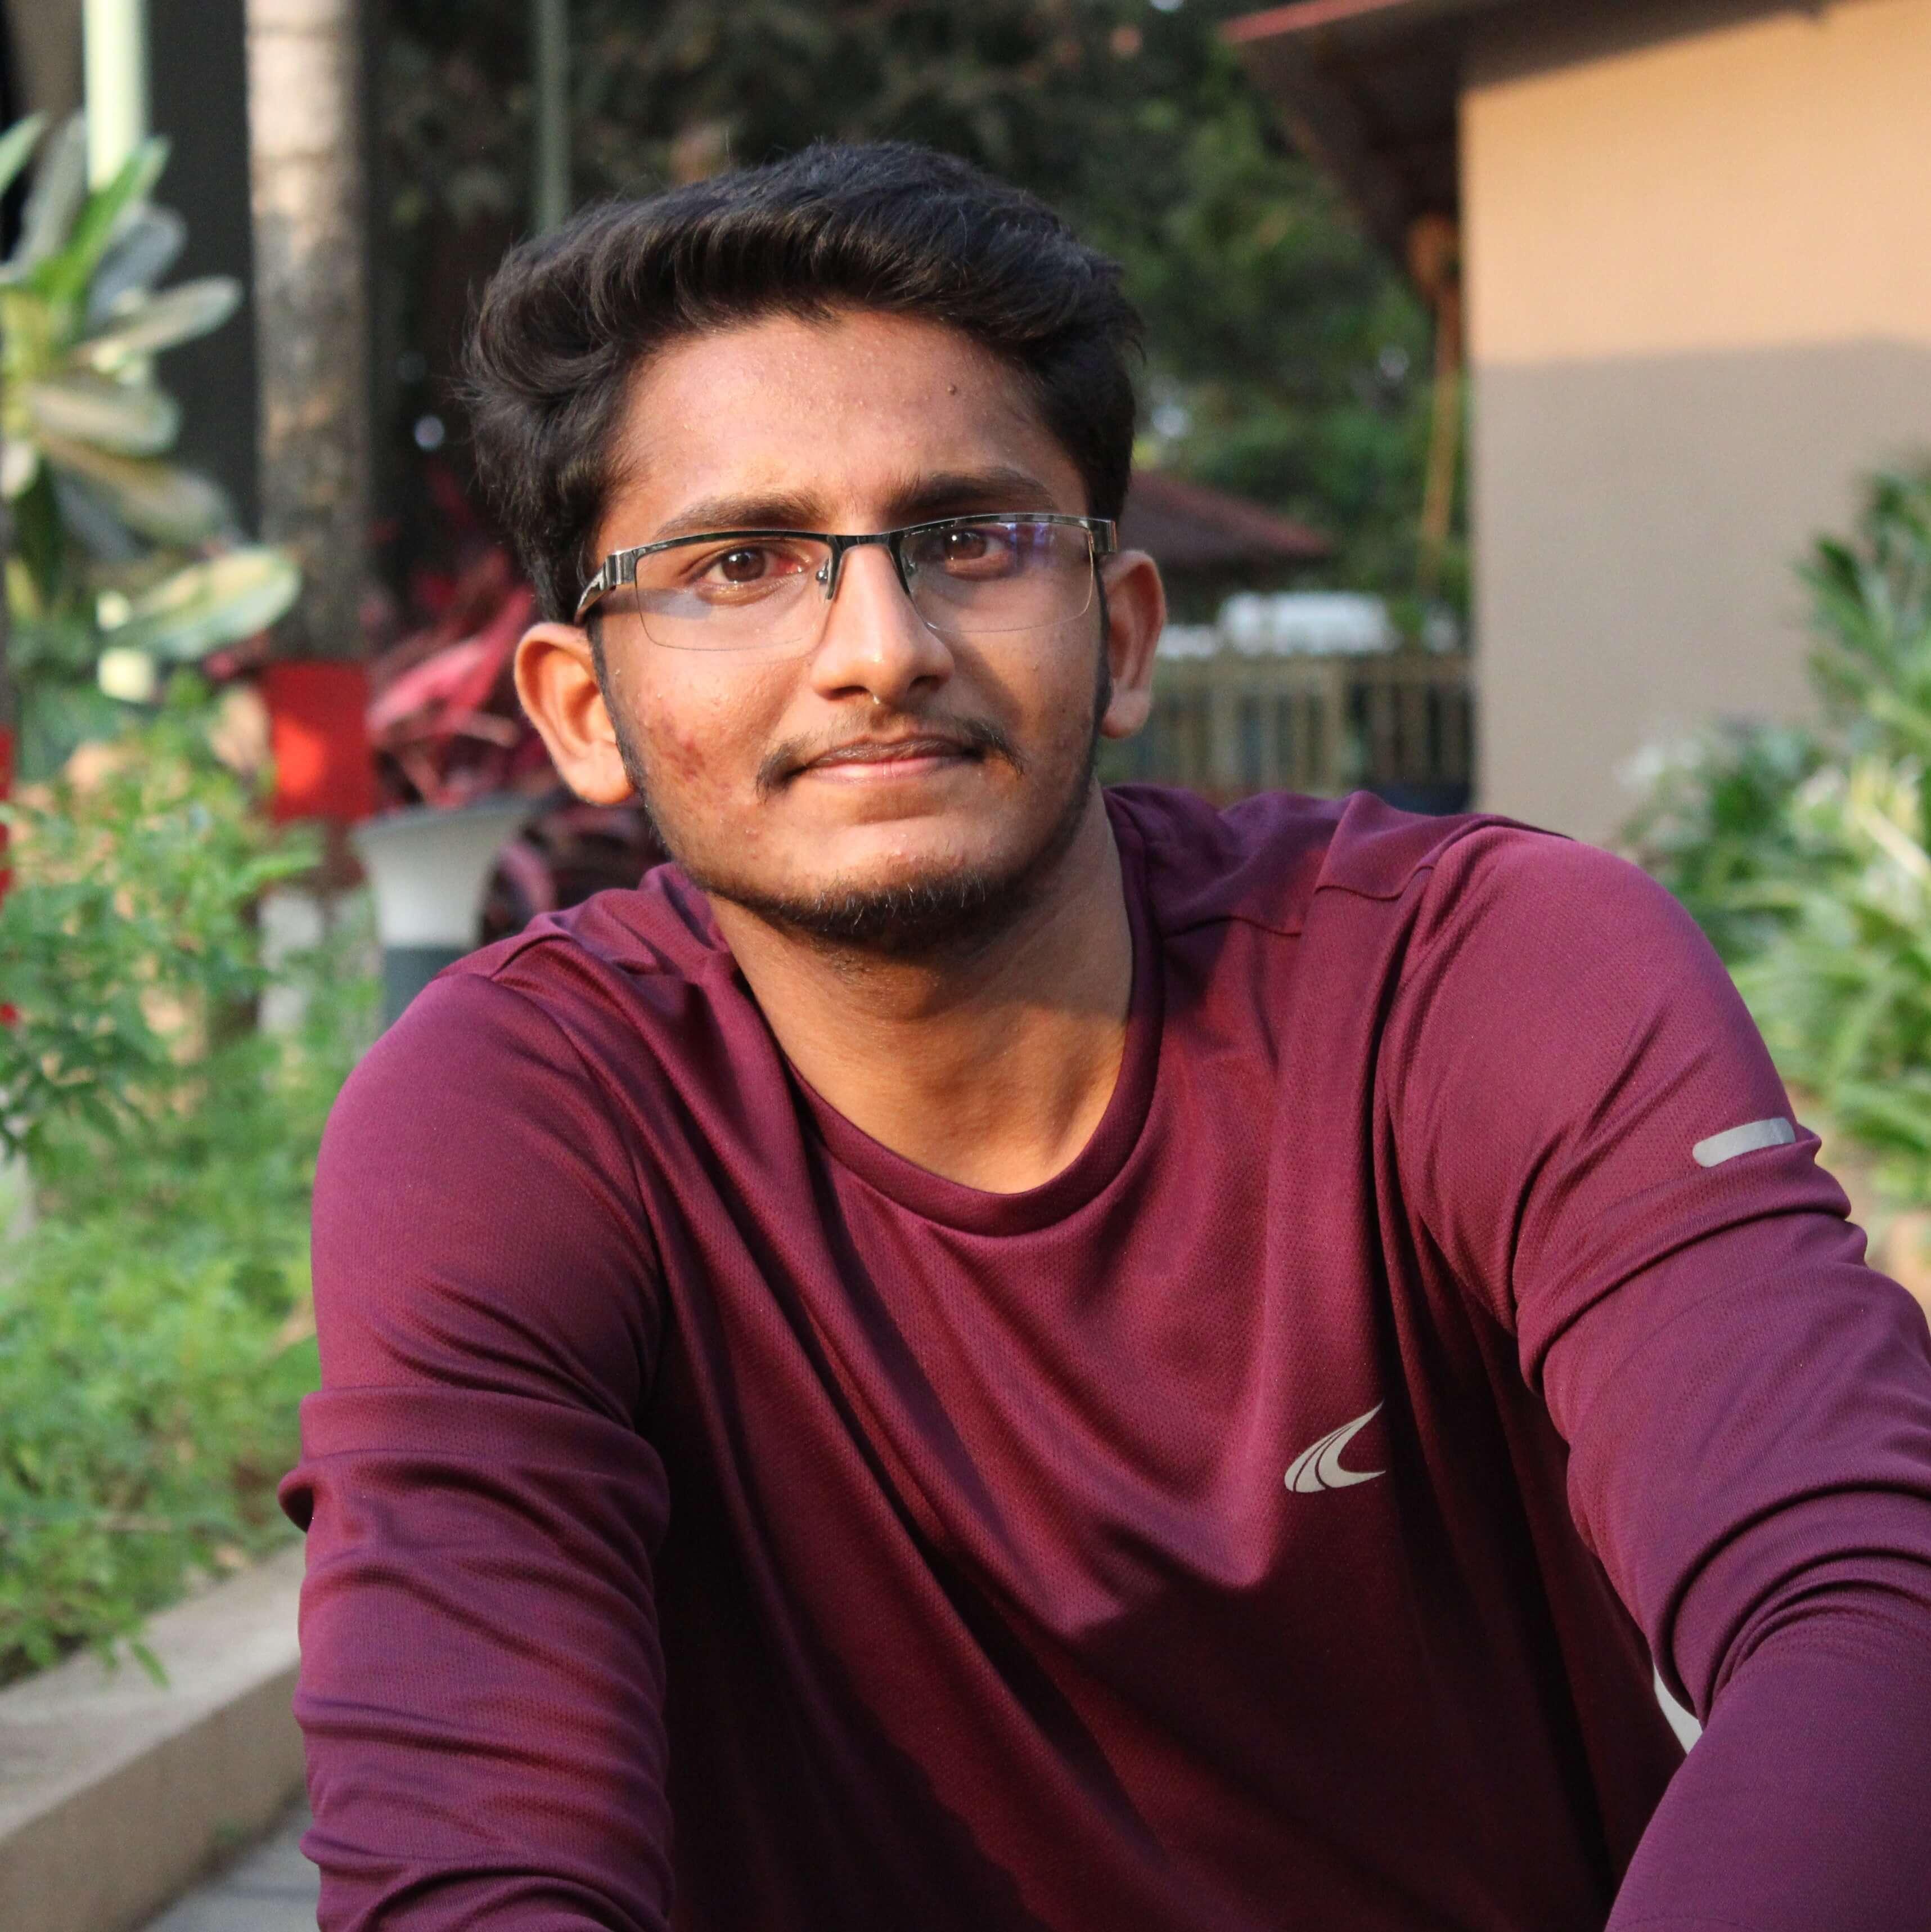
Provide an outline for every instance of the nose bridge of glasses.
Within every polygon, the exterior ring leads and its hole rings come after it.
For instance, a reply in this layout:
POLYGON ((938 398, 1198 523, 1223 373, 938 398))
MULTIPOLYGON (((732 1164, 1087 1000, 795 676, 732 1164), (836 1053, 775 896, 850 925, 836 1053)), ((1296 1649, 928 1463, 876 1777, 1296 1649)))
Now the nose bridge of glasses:
POLYGON ((903 532, 832 536, 829 540, 829 556, 817 573, 827 604, 836 597, 845 561, 852 550, 871 546, 885 550, 901 590, 910 596, 911 586, 902 551, 903 532))

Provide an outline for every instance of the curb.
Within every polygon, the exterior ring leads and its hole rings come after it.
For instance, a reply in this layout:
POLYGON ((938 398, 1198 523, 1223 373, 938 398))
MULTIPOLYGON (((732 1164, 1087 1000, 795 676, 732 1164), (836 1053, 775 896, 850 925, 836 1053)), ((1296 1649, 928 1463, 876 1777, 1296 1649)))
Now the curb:
POLYGON ((290 1709, 298 1661, 295 1614, 304 1555, 299 1544, 195 1599, 154 1616, 142 1634, 167 1672, 168 1687, 158 1688, 132 1662, 108 1671, 93 1656, 76 1658, 0 1692, 0 1927, 30 1932, 128 1932, 168 1904, 214 1861, 268 1828, 298 1792, 303 1780, 301 1744, 290 1709))

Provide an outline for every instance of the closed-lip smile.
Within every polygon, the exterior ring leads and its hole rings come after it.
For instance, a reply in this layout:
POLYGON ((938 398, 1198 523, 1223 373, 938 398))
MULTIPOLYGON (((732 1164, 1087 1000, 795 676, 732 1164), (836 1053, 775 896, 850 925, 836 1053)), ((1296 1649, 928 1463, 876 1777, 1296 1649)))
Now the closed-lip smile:
POLYGON ((901 774, 894 768, 948 760, 976 760, 983 754, 978 748, 958 739, 930 732, 883 739, 857 739, 817 754, 797 769, 799 775, 815 772, 856 778, 895 776, 901 774))

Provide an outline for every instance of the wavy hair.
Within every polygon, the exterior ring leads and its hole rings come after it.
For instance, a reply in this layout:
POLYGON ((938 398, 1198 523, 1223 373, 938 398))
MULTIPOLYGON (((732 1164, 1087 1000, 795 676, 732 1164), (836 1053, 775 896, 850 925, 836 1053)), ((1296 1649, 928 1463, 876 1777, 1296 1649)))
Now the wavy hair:
POLYGON ((550 617, 568 620, 595 562, 589 554, 612 482, 612 446, 633 372, 670 342, 772 314, 820 318, 852 309, 918 316, 953 327, 1024 378, 1045 424, 1081 472, 1092 515, 1118 515, 1128 484, 1136 406, 1127 359, 1139 345, 1139 319, 1122 292, 1118 265, 1084 243, 1043 202, 961 160, 908 143, 819 144, 774 164, 725 173, 647 197, 593 206, 554 233, 521 244, 507 257, 484 292, 467 346, 465 382, 479 476, 550 617))

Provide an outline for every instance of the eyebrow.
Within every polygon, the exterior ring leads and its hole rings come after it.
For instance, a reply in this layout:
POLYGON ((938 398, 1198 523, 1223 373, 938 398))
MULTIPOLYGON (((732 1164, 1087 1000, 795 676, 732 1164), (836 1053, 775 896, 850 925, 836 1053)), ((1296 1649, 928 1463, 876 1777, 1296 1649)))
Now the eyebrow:
MULTIPOLYGON (((943 472, 914 478, 888 496, 889 515, 896 522, 915 523, 991 510, 1053 510, 1056 506, 1048 485, 1030 472, 1012 466, 995 465, 982 470, 943 472)), ((687 504, 646 541, 655 543, 688 535, 748 529, 814 530, 821 527, 822 505, 818 500, 800 494, 778 492, 713 495, 687 504)))

